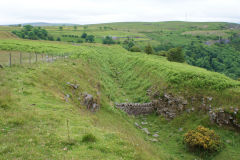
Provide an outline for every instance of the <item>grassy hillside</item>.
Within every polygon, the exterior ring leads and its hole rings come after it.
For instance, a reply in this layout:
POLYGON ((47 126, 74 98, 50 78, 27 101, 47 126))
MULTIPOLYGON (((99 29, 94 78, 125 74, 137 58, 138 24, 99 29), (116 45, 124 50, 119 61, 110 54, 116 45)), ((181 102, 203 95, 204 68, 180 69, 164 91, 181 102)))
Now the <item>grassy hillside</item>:
MULTIPOLYGON (((62 26, 61 30, 58 26, 48 26, 42 27, 49 32, 49 37, 51 40, 55 40, 79 44, 85 42, 85 39, 80 36, 84 33, 95 36, 95 43, 102 43, 104 37, 109 36, 113 37, 114 40, 124 46, 124 41, 129 38, 134 40, 134 44, 143 51, 145 46, 149 44, 153 46, 156 55, 161 55, 161 51, 166 51, 175 47, 182 47, 185 53, 186 62, 191 65, 201 67, 206 69, 224 74, 234 79, 238 79, 240 76, 240 50, 239 46, 240 42, 240 36, 239 24, 226 23, 222 22, 186 22, 175 21, 171 22, 130 22, 114 23, 90 25, 68 26, 62 26)), ((19 30, 23 28, 13 26, 9 27, 5 26, 0 26, 0 30, 6 31, 10 32, 14 30, 19 30)))
POLYGON ((217 126, 211 123, 208 116, 202 112, 196 111, 188 114, 184 114, 171 121, 167 121, 162 117, 151 115, 144 117, 131 117, 114 107, 114 102, 148 102, 147 90, 151 88, 162 93, 166 92, 190 98, 194 96, 213 96, 213 108, 240 107, 240 82, 231 79, 221 74, 185 64, 170 62, 163 57, 141 53, 128 52, 119 45, 84 44, 76 45, 59 42, 19 40, 7 39, 9 40, 0 40, 0 50, 58 54, 66 53, 71 57, 65 61, 61 60, 54 63, 33 64, 0 69, 0 108, 1 112, 0 123, 0 159, 112 159, 134 159, 138 160, 159 159, 213 159, 222 160, 229 159, 238 160, 240 151, 240 134, 233 130, 217 126), (215 130, 221 137, 224 147, 221 152, 213 155, 202 155, 190 152, 182 142, 184 132, 201 125, 215 130), (96 97, 99 90, 101 106, 100 111, 93 113, 87 110, 78 100, 80 93, 86 92, 96 97), (135 122, 147 122, 146 126, 152 134, 159 133, 158 142, 152 142, 152 135, 147 135, 135 126, 135 122), (81 138, 92 133, 96 138, 96 142, 83 142, 81 138), (78 84, 79 88, 75 90, 68 86, 67 82, 78 84), (70 95, 67 102, 66 95, 70 95))

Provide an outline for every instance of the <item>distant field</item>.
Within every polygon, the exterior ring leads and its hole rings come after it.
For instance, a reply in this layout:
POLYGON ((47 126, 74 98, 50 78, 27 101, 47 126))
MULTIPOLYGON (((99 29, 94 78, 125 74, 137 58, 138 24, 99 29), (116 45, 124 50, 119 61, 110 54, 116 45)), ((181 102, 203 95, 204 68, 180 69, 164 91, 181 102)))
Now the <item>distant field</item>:
POLYGON ((187 31, 182 33, 182 35, 192 35, 196 36, 197 35, 212 36, 212 35, 217 36, 227 37, 228 34, 224 33, 227 31, 221 30, 222 31, 216 30, 215 31, 213 30, 211 31, 187 31))
POLYGON ((0 31, 0 39, 6 39, 17 38, 17 36, 8 31, 0 31))

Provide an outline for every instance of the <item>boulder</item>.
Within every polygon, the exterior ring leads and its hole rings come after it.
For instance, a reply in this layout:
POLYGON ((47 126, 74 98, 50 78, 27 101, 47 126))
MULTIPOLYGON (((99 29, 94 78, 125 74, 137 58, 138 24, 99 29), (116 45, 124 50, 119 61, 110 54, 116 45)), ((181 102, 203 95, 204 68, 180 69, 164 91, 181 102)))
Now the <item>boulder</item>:
POLYGON ((84 104, 87 108, 89 110, 93 111, 93 112, 99 109, 99 106, 94 99, 93 96, 87 93, 85 93, 83 98, 84 102, 83 101, 84 104))

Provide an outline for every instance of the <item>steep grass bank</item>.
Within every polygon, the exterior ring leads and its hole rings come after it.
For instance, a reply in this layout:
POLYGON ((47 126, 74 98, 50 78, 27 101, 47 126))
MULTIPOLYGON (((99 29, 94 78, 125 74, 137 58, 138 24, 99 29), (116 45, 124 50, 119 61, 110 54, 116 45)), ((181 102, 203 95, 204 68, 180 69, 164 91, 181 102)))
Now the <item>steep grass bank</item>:
POLYGON ((7 68, 0 70, 1 76, 0 83, 1 87, 0 92, 1 116, 0 121, 1 125, 0 140, 0 159, 82 159, 167 159, 169 155, 157 150, 148 142, 143 139, 143 134, 134 127, 133 123, 133 119, 112 108, 109 103, 104 89, 101 94, 101 110, 95 114, 88 111, 79 102, 75 93, 82 92, 87 92, 96 96, 96 84, 99 83, 98 74, 88 65, 79 60, 64 61, 48 64, 41 64, 29 66, 7 68), (97 140, 91 143, 82 142, 82 137, 89 133, 93 134, 97 140), (66 84, 68 82, 79 84, 78 90, 74 91, 66 84), (65 101, 64 96, 70 95, 69 103, 65 101))
POLYGON ((169 92, 187 97, 200 96, 210 96, 214 97, 215 107, 229 107, 230 105, 239 106, 240 93, 240 82, 231 79, 219 73, 211 72, 201 68, 195 67, 185 64, 170 62, 163 57, 148 55, 141 53, 135 53, 129 52, 118 46, 90 46, 92 50, 90 52, 91 54, 83 52, 79 54, 74 54, 73 57, 81 57, 87 60, 91 64, 95 64, 96 68, 102 68, 101 72, 109 74, 113 79, 125 92, 133 102, 144 102, 149 101, 149 96, 147 96, 147 90, 150 89, 161 92, 169 92))

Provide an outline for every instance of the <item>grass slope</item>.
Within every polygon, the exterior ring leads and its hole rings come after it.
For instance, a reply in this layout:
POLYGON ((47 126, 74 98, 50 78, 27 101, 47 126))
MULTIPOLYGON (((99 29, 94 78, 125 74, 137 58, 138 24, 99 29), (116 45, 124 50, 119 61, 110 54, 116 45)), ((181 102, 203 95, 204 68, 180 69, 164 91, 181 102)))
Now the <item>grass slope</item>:
POLYGON ((1 117, 0 121, 1 125, 0 140, 0 159, 95 159, 162 159, 159 157, 168 157, 155 150, 148 142, 143 140, 141 132, 137 131, 133 125, 133 121, 112 108, 109 104, 104 94, 101 98, 102 107, 98 113, 93 114, 85 110, 83 106, 77 101, 72 90, 66 84, 67 82, 76 83, 80 85, 78 92, 87 92, 96 95, 96 90, 95 85, 98 81, 96 73, 90 69, 88 65, 79 60, 73 61, 57 62, 53 64, 41 64, 30 66, 20 67, 14 67, 1 70, 1 90, 0 94, 1 106, 1 117), (94 143, 90 143, 81 142, 83 136, 91 132, 98 140, 94 143), (72 95, 69 103, 65 102, 64 97, 67 94, 72 95), (68 138, 68 134, 67 119, 69 123, 70 141, 68 138))
POLYGON ((4 50, 35 51, 39 53, 47 51, 53 54, 69 53, 72 58, 54 63, 26 65, 22 67, 17 66, 0 70, 0 99, 1 109, 0 130, 0 159, 126 159, 197 159, 201 157, 205 159, 230 159, 237 160, 240 152, 239 134, 214 125, 209 122, 208 116, 200 112, 180 116, 173 121, 169 122, 160 117, 153 115, 138 118, 130 117, 113 107, 114 102, 146 102, 150 100, 145 91, 150 88, 163 92, 164 91, 179 95, 189 96, 198 95, 213 96, 214 107, 240 106, 239 101, 240 82, 228 78, 223 75, 187 65, 169 62, 164 58, 138 53, 131 53, 118 46, 97 45, 87 44, 76 46, 64 43, 57 43, 42 41, 0 40, 0 48, 4 50), (181 140, 184 132, 195 127, 200 124, 216 130, 220 134, 225 145, 224 150, 218 154, 213 156, 194 154, 187 151, 181 140), (78 102, 79 93, 88 92, 96 97, 98 92, 97 85, 101 86, 101 110, 94 114, 88 111, 78 102), (147 120, 147 128, 153 133, 159 133, 159 142, 150 142, 151 136, 146 135, 135 127, 134 122, 140 123, 147 120), (90 143, 81 142, 82 137, 90 132, 98 141, 90 143), (73 90, 66 85, 67 82, 80 84, 78 90, 73 90), (68 103, 64 99, 65 94, 71 95, 68 103), (68 137, 67 119, 69 123, 70 141, 68 137), (183 131, 178 130, 183 127, 183 131))

